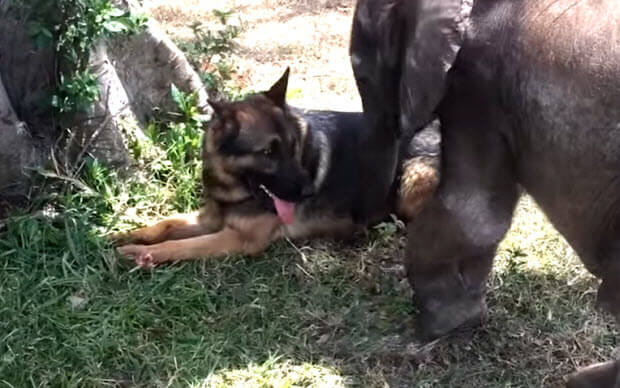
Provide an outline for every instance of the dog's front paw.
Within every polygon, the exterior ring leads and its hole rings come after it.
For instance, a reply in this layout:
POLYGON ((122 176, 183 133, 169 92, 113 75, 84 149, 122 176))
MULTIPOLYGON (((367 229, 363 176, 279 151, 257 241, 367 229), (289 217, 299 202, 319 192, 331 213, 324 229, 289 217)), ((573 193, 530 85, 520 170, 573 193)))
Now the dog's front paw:
POLYGON ((133 259, 138 267, 147 269, 151 269, 155 267, 158 263, 155 257, 149 248, 149 246, 143 245, 124 245, 117 249, 120 254, 125 257, 133 259))
POLYGON ((113 244, 117 246, 121 246, 129 244, 135 242, 134 239, 135 240, 130 232, 118 232, 116 233, 112 233, 107 235, 106 238, 113 243, 113 244))

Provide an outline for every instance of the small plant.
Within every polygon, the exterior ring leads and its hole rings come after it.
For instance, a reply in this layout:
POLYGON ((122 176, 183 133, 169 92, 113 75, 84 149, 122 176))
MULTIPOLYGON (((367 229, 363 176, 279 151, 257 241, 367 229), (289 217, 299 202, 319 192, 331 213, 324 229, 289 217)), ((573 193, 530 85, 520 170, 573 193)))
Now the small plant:
POLYGON ((116 7, 108 0, 60 0, 51 2, 46 0, 36 0, 30 3, 22 2, 21 6, 28 16, 28 31, 37 48, 52 47, 57 56, 59 68, 57 87, 53 94, 51 104, 57 113, 64 114, 87 110, 99 98, 98 88, 95 77, 87 68, 90 51, 99 40, 121 34, 129 34, 139 32, 143 27, 147 18, 141 15, 133 15, 116 7))
POLYGON ((199 206, 202 166, 201 151, 204 116, 200 112, 197 105, 197 94, 181 92, 176 86, 171 85, 171 96, 176 105, 179 113, 174 113, 162 119, 152 121, 145 129, 146 138, 132 143, 130 149, 132 156, 141 164, 140 168, 146 175, 142 181, 136 183, 136 189, 143 190, 146 181, 153 192, 164 193, 168 200, 167 206, 171 206, 176 212, 185 212, 194 210, 199 206))
POLYGON ((185 93, 179 90, 173 83, 171 86, 171 96, 182 115, 182 120, 187 123, 195 127, 200 127, 205 118, 200 112, 197 105, 198 101, 198 96, 196 92, 190 93, 185 93))
MULTIPOLYGON (((175 194, 174 202, 176 207, 184 211, 195 209, 198 204, 200 189, 200 181, 202 163, 201 158, 202 128, 205 118, 200 112, 197 106, 197 93, 184 93, 175 86, 171 85, 171 95, 181 114, 180 121, 171 122, 164 131, 157 131, 156 137, 150 139, 165 148, 168 164, 159 163, 161 168, 158 172, 160 177, 170 182, 174 182, 175 194), (167 177, 161 176, 163 172, 167 177)), ((151 131, 151 136, 155 133, 151 131)))
POLYGON ((220 27, 212 28, 200 22, 193 23, 191 26, 194 36, 193 40, 177 42, 178 46, 185 52, 191 64, 197 69, 202 80, 209 89, 222 93, 230 98, 239 94, 238 90, 230 86, 230 82, 234 73, 234 67, 231 60, 231 56, 237 47, 235 40, 243 30, 241 26, 230 23, 232 11, 213 10, 213 13, 220 23, 220 27))
POLYGON ((192 29, 196 39, 194 43, 197 50, 206 55, 212 57, 215 55, 226 55, 234 51, 236 44, 234 40, 238 37, 242 30, 239 26, 233 25, 229 23, 230 17, 234 12, 228 11, 214 10, 213 12, 221 24, 221 28, 215 31, 208 29, 201 23, 197 22, 192 25, 192 29))
POLYGON ((60 113, 69 113, 89 110, 93 102, 97 100, 99 96, 99 89, 96 77, 89 70, 84 70, 75 73, 68 79, 62 75, 60 77, 60 83, 52 97, 51 105, 60 113))
POLYGON ((144 16, 135 16, 114 6, 109 0, 62 0, 54 2, 38 0, 31 5, 31 14, 28 29, 37 46, 42 47, 53 46, 55 52, 61 55, 61 59, 77 69, 85 67, 88 60, 88 53, 100 39, 120 34, 134 33, 141 29, 146 20, 144 16))

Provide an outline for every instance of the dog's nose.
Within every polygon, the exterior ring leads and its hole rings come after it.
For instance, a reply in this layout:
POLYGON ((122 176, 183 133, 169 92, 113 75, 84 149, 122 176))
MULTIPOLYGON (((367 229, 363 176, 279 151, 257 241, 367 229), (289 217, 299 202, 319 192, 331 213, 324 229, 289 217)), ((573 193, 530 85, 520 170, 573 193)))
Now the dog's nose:
POLYGON ((304 185, 302 189, 301 195, 303 198, 307 198, 312 196, 315 194, 314 187, 311 185, 304 185))

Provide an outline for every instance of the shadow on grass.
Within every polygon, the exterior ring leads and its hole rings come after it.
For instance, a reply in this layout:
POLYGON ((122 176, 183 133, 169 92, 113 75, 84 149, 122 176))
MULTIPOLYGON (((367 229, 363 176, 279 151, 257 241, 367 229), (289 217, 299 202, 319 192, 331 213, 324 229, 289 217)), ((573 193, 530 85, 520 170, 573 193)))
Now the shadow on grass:
POLYGON ((557 263, 516 250, 515 243, 499 252, 497 267, 489 283, 490 322, 483 327, 426 344, 415 341, 415 316, 399 262, 404 238, 402 233, 380 228, 350 246, 318 240, 300 251, 286 243, 276 244, 260 257, 200 261, 160 267, 153 271, 131 271, 131 264, 120 260, 101 235, 106 232, 93 226, 97 216, 84 209, 48 219, 25 217, 13 219, 0 237, 0 379, 6 386, 223 386, 402 386, 435 387, 557 386, 575 366, 609 358, 618 344, 618 335, 610 321, 593 313, 594 282, 572 258, 557 263), (531 266, 530 261, 546 263, 550 265, 531 266))

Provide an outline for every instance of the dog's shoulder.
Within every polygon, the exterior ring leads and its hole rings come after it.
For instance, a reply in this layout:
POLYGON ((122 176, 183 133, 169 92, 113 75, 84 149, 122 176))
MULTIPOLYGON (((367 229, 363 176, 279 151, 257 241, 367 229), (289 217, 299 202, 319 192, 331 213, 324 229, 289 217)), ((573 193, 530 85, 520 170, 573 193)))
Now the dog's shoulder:
POLYGON ((307 145, 304 151, 303 158, 309 171, 315 178, 315 184, 316 194, 302 203, 300 211, 307 217, 314 218, 318 215, 333 217, 350 217, 356 197, 363 188, 359 188, 358 169, 358 158, 359 142, 367 128, 361 112, 347 112, 324 110, 305 110, 293 107, 294 114, 298 116, 307 130, 307 145))
POLYGON ((367 129, 362 112, 330 111, 332 110, 307 110, 294 108, 293 112, 304 120, 309 130, 322 132, 331 137, 343 137, 354 138, 365 132, 367 129))

